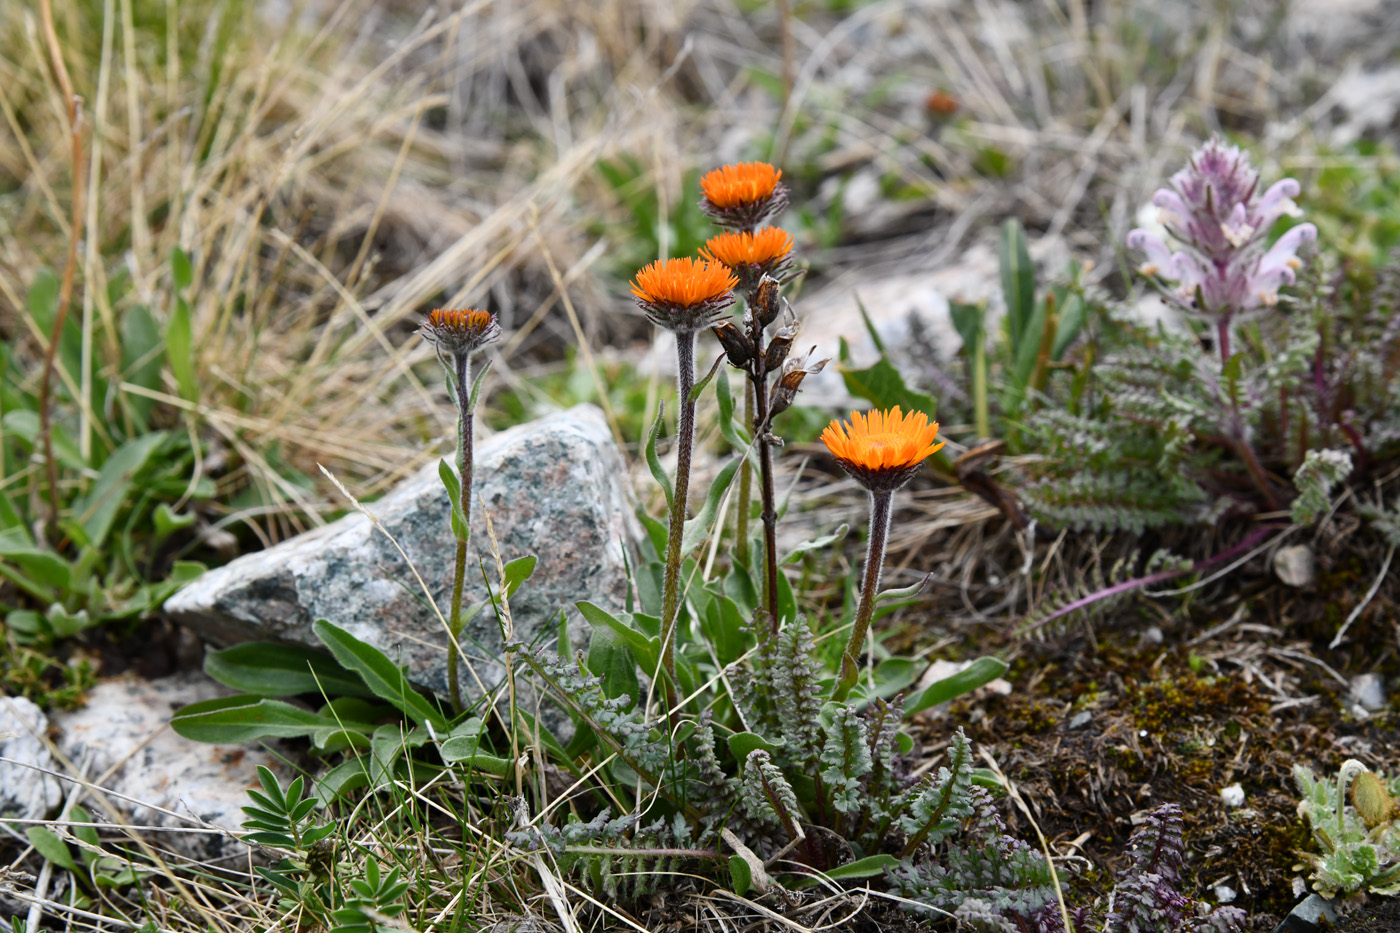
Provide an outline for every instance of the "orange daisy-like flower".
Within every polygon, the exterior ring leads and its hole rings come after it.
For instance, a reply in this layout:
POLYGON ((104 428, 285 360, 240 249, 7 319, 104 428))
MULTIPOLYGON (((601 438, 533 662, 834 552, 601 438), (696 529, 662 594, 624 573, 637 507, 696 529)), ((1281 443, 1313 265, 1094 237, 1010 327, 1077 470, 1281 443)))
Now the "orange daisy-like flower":
POLYGON ((744 228, 754 226, 765 217, 784 208, 787 203, 787 192, 780 182, 782 172, 770 164, 761 162, 748 162, 721 166, 703 176, 700 183, 703 194, 700 207, 717 222, 726 226, 744 228))
POLYGON ((872 410, 864 414, 852 412, 848 424, 834 419, 820 437, 841 466, 860 483, 873 492, 890 492, 903 486, 913 477, 924 460, 944 446, 943 442, 934 443, 940 426, 922 412, 902 413, 899 405, 888 411, 872 410))
POLYGON ((732 291, 738 284, 738 279, 730 269, 717 262, 684 257, 655 261, 638 272, 631 289, 639 306, 655 324, 677 331, 695 331, 710 326, 733 301, 732 291))
POLYGON ((417 332, 444 351, 456 355, 469 353, 488 343, 492 342, 500 336, 501 330, 495 315, 487 311, 475 309, 433 309, 417 332))
POLYGON ((700 250, 701 255, 710 260, 721 263, 733 269, 753 269, 771 272, 788 258, 793 248, 793 237, 781 228, 765 227, 755 232, 741 231, 727 231, 712 238, 700 250))

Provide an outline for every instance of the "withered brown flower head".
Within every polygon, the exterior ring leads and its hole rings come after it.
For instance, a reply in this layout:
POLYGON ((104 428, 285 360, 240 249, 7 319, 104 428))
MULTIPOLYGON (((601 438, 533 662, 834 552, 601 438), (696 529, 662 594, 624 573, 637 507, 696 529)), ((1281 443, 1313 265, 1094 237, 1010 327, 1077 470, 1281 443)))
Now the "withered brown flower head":
POLYGON ((719 263, 683 257, 656 261, 639 271, 631 289, 639 306, 653 323, 674 331, 696 331, 713 325, 722 313, 734 300, 732 293, 739 281, 731 270, 719 263))
POLYGON ((806 376, 820 373, 829 359, 814 360, 817 348, 813 346, 806 354, 800 357, 789 357, 782 365, 778 380, 773 386, 770 396, 769 409, 770 418, 775 416, 791 406, 806 376))
POLYGON ((469 354, 479 348, 498 339, 502 331, 495 315, 488 311, 473 309, 433 309, 417 332, 442 351, 455 356, 469 354))
POLYGON ((700 183, 703 195, 700 202, 701 209, 720 225, 735 228, 753 228, 765 218, 781 211, 788 203, 787 189, 780 183, 781 172, 769 163, 749 162, 721 166, 703 176, 700 183))
POLYGON ((903 486, 914 476, 923 461, 945 445, 934 442, 940 427, 923 412, 902 413, 899 405, 888 411, 872 410, 866 413, 852 412, 848 424, 835 419, 823 432, 821 438, 843 469, 871 492, 890 492, 903 486))

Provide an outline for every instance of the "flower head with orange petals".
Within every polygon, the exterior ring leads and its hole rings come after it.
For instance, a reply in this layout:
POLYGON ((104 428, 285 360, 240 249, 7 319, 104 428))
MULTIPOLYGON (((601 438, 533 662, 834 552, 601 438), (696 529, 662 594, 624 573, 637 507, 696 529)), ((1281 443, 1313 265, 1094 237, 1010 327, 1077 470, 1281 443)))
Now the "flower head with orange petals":
POLYGON ((710 260, 724 264, 746 278, 753 278, 762 273, 777 274, 787 268, 793 245, 793 237, 781 228, 765 227, 755 232, 741 231, 727 231, 712 238, 700 249, 701 255, 710 260))
POLYGON ((417 332, 441 350, 455 356, 467 354, 499 338, 501 329, 495 315, 488 311, 473 309, 433 309, 417 332))
POLYGON ((788 203, 786 188, 780 183, 782 172, 770 164, 757 161, 725 165, 711 171, 702 177, 700 183, 703 195, 699 206, 720 225, 736 228, 752 228, 765 218, 782 210, 788 203))
POLYGON ((738 285, 738 279, 730 269, 718 262, 684 257, 655 261, 638 272, 631 289, 639 306, 653 323, 674 331, 696 331, 711 326, 734 299, 731 291, 738 285))
POLYGON ((899 405, 888 411, 872 410, 864 414, 852 411, 849 423, 834 419, 820 437, 844 470, 873 493, 891 492, 903 486, 913 477, 924 460, 944 446, 943 442, 934 443, 940 426, 922 412, 902 413, 899 405))

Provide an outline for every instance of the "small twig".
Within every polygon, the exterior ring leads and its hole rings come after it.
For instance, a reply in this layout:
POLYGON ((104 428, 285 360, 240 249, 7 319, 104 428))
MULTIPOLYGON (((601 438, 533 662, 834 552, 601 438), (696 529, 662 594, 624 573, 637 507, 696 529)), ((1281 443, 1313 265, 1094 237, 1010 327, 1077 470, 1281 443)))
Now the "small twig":
POLYGON ((1347 631, 1374 597, 1387 574, 1396 550, 1396 544, 1392 543, 1389 547, 1378 575, 1360 603, 1351 612, 1328 646, 1329 649, 1336 649, 1342 641, 1347 631))

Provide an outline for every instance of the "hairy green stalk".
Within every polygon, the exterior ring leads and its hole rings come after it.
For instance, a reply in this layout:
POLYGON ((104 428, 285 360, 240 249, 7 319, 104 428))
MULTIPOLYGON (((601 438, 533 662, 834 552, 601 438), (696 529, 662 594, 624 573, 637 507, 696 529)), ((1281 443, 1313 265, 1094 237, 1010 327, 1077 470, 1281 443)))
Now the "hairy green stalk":
POLYGON ((841 662, 841 672, 831 699, 838 702, 844 701, 858 680, 857 661, 865 641, 873 617, 882 571, 883 560, 892 514, 892 491, 871 491, 870 528, 862 591, 854 625, 841 662))
POLYGON ((469 353, 457 353, 455 357, 457 386, 456 390, 459 412, 459 452, 458 463, 461 494, 462 534, 457 538, 453 590, 449 621, 450 642, 448 657, 448 676, 451 701, 455 712, 460 713, 463 708, 458 673, 460 646, 459 641, 463 626, 462 617, 462 604, 471 507, 473 459, 473 412, 471 407, 470 368, 469 353))
POLYGON ((693 443, 695 406, 692 396, 695 378, 695 331, 675 331, 678 358, 677 381, 679 409, 677 432, 677 463, 669 525, 663 589, 662 631, 662 661, 668 681, 666 688, 670 709, 675 710, 677 680, 674 653, 675 631, 680 605, 680 583, 684 526, 686 516, 693 443))
MULTIPOLYGON (((750 557, 749 539, 750 507, 752 492, 752 470, 747 455, 740 466, 738 500, 738 508, 736 520, 736 560, 747 569, 750 557)), ((743 405, 744 416, 748 424, 752 427, 754 414, 753 390, 752 383, 746 379, 744 382, 743 405)))

